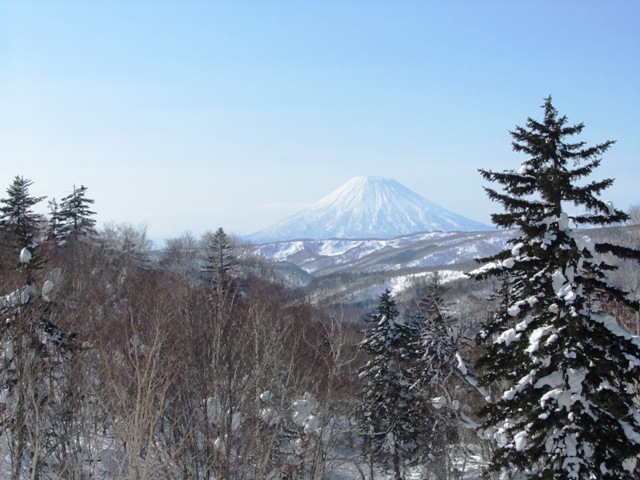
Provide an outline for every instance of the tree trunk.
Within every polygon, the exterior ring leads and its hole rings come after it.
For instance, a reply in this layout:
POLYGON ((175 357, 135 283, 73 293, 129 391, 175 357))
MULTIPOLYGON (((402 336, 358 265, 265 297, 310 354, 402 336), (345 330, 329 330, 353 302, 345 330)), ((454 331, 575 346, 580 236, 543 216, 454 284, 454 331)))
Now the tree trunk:
POLYGON ((401 462, 398 445, 397 443, 397 439, 394 439, 393 448, 394 449, 393 454, 394 480, 403 480, 401 469, 401 462))

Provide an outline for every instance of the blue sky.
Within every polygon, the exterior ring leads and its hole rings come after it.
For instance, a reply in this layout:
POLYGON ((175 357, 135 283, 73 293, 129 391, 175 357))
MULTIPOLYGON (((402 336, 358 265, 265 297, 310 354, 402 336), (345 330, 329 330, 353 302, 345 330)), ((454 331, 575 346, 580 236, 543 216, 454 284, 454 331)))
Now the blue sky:
POLYGON ((517 167, 524 158, 511 151, 509 130, 541 115, 543 98, 551 94, 560 113, 586 125, 582 138, 591 144, 610 139, 617 140, 594 177, 616 177, 616 183, 604 195, 622 209, 639 202, 640 153, 640 2, 634 1, 331 1, 196 1, 0 2, 0 188, 2 194, 16 174, 34 180, 33 194, 61 198, 76 184, 87 185, 101 224, 109 221, 145 224, 156 243, 189 230, 197 234, 220 227, 231 233, 248 234, 273 224, 321 198, 356 175, 377 175, 396 179, 424 197, 454 212, 488 224, 490 213, 500 209, 486 198, 477 168, 504 169, 517 167))

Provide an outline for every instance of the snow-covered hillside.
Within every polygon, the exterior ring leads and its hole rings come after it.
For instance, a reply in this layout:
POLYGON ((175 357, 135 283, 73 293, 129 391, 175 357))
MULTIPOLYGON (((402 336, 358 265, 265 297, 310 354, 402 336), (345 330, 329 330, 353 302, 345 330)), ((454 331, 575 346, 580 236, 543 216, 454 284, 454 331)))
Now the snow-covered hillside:
POLYGON ((359 176, 352 179, 310 207, 266 229, 250 235, 249 240, 259 243, 299 239, 326 239, 330 238, 367 239, 373 238, 386 239, 420 232, 485 231, 493 228, 449 211, 427 200, 395 180, 371 176, 359 176))
POLYGON ((255 252, 272 261, 293 263, 307 272, 316 275, 320 275, 342 271, 361 272, 392 272, 404 269, 419 269, 441 267, 472 263, 476 258, 492 255, 503 249, 512 233, 503 231, 491 232, 441 232, 421 233, 388 239, 361 239, 297 240, 256 245, 255 252))

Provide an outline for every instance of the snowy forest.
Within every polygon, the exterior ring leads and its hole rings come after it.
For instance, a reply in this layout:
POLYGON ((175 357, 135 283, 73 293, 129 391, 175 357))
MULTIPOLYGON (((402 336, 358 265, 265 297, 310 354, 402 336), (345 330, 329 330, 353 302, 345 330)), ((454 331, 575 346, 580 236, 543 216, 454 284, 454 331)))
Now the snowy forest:
POLYGON ((437 272, 396 296, 386 289, 369 308, 316 301, 307 288, 287 286, 268 261, 252 253, 248 245, 219 228, 198 238, 188 233, 168 240, 161 250, 153 250, 143 228, 112 224, 98 230, 88 187, 80 186, 58 201, 30 195, 31 181, 18 174, 0 201, 0 478, 17 479, 363 479, 640 479, 640 316, 638 207, 623 212, 600 197, 614 180, 597 178, 597 169, 612 141, 590 146, 578 138, 585 126, 571 123, 546 98, 541 121, 530 118, 511 132, 513 150, 522 155, 522 163, 504 171, 479 170, 488 196, 497 203, 492 223, 513 233, 505 251, 479 261, 463 280, 444 286, 437 272), (43 202, 48 202, 49 215, 34 213, 43 202))

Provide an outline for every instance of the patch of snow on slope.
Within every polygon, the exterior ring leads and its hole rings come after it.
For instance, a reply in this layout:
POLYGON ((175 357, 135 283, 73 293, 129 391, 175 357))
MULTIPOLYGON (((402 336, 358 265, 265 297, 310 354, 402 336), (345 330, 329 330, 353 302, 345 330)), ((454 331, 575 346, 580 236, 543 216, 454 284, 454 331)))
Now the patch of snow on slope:
POLYGON ((289 242, 275 245, 274 251, 271 255, 271 258, 276 261, 284 261, 288 260, 288 258, 305 249, 305 244, 301 241, 297 241, 295 242, 289 242))
POLYGON ((343 255, 348 252, 359 248, 361 252, 368 252, 377 250, 385 245, 385 241, 373 240, 364 241, 342 240, 328 240, 330 241, 321 242, 318 254, 325 256, 336 256, 343 255))
MULTIPOLYGON (((422 278, 428 278, 432 276, 434 272, 422 272, 420 273, 393 277, 388 281, 387 286, 391 291, 392 294, 395 295, 411 287, 416 280, 422 278)), ((440 275, 440 281, 442 285, 465 277, 464 272, 453 270, 441 270, 438 272, 440 275)))

